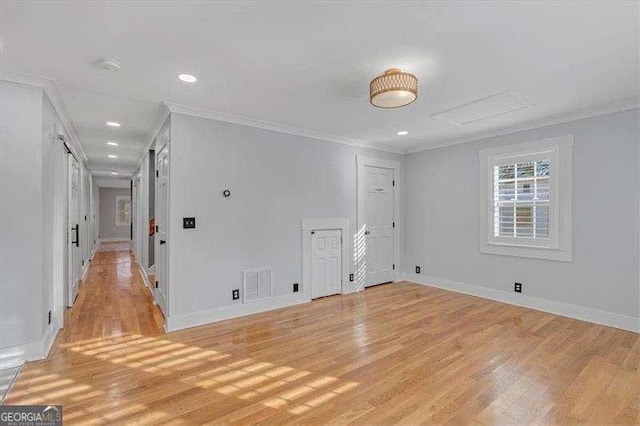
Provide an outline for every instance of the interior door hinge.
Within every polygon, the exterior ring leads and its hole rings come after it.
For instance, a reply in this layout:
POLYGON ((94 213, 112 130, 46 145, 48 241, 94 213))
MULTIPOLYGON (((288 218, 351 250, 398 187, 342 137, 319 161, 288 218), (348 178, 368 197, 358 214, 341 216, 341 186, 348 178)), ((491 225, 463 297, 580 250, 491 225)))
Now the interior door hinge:
POLYGON ((392 269, 395 270, 395 265, 394 263, 392 269))
POLYGON ((156 170, 156 177, 159 177, 159 172, 160 171, 156 170))
POLYGON ((157 281, 155 281, 155 288, 158 288, 159 282, 157 281))
POLYGON ((395 186, 395 180, 392 180, 392 186, 395 186))
POLYGON ((395 228, 395 222, 393 222, 392 227, 395 228))

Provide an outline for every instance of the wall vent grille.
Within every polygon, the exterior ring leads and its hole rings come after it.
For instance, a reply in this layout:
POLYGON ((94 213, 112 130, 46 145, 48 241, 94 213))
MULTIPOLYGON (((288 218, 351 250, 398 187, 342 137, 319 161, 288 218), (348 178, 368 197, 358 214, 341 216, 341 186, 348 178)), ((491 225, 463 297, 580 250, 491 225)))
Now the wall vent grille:
POLYGON ((272 268, 261 268, 257 269, 247 270, 243 271, 243 299, 244 303, 254 302, 262 299, 272 297, 273 289, 273 272, 272 268))

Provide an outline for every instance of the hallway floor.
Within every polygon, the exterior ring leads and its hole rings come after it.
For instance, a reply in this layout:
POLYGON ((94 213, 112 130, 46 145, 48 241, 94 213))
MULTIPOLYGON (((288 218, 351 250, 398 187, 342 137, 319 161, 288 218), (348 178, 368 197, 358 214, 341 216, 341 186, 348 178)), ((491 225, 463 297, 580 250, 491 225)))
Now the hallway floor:
POLYGON ((27 363, 7 398, 6 404, 63 404, 64 424, 207 424, 377 424, 517 424, 618 423, 638 424, 640 340, 638 334, 406 282, 373 287, 359 293, 329 297, 309 303, 189 329, 162 334, 161 317, 141 279, 129 251, 98 252, 75 305, 65 318, 65 325, 48 360, 27 363))
POLYGON ((87 276, 80 286, 80 290, 73 308, 65 310, 64 327, 60 332, 52 350, 53 355, 64 353, 80 342, 133 335, 144 336, 156 336, 163 333, 164 320, 158 307, 154 306, 151 293, 145 286, 134 258, 130 251, 130 243, 116 242, 108 242, 100 245, 92 261, 87 276))

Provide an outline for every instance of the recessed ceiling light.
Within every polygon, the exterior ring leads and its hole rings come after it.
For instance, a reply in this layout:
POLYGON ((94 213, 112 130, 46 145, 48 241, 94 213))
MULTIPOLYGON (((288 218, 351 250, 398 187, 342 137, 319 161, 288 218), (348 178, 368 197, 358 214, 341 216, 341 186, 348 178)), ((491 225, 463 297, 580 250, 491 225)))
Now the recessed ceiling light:
POLYGON ((111 121, 106 122, 107 126, 114 127, 120 127, 121 125, 120 123, 111 121))
POLYGON ((108 140, 107 145, 114 146, 119 146, 119 143, 111 141, 109 141, 108 140))
POLYGON ((114 159, 119 157, 116 155, 111 154, 107 156, 109 157, 107 158, 111 158, 114 159))
POLYGON ((197 81, 197 78, 194 76, 190 74, 182 74, 178 75, 178 77, 181 81, 189 83, 193 83, 197 81))
POLYGON ((111 172, 111 175, 118 175, 118 173, 116 172, 111 172))
POLYGON ((404 131, 399 131, 398 130, 397 135, 402 136, 408 135, 408 131, 406 131, 402 130, 404 131))

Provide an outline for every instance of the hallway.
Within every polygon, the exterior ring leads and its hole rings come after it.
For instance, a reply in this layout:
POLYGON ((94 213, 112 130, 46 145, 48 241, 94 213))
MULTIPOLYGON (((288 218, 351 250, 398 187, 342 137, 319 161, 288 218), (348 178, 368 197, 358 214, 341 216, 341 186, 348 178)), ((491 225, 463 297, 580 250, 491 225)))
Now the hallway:
POLYGON ((134 258, 129 248, 129 243, 117 242, 101 243, 92 261, 86 277, 81 284, 79 295, 72 309, 65 310, 64 327, 60 332, 51 353, 54 356, 65 352, 77 344, 91 340, 128 336, 134 334, 140 336, 155 336, 163 333, 163 317, 157 306, 153 305, 153 300, 149 291, 145 286, 134 258))

